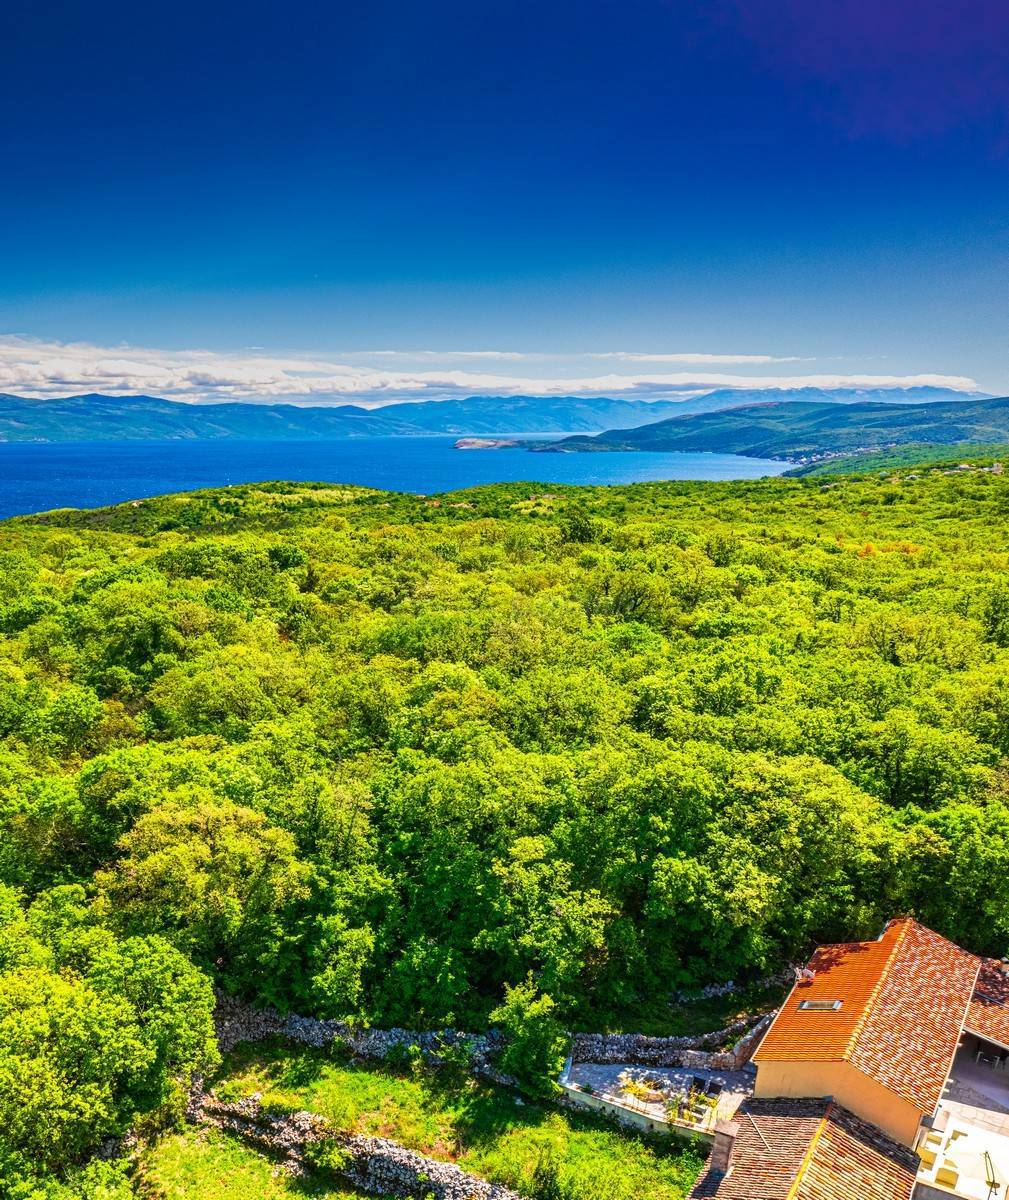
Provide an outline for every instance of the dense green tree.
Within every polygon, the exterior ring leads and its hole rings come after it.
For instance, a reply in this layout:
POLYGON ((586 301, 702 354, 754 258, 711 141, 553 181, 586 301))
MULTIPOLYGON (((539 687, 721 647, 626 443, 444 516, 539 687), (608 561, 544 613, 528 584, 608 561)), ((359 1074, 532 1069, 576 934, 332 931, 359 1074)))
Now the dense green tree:
POLYGON ((0 1086, 4 1168, 27 1199, 98 1196, 104 1184, 85 1163, 96 1139, 151 1110, 170 1111, 186 1072, 210 1061, 210 983, 283 1008, 407 1025, 514 1023, 530 1080, 554 1069, 556 1024, 661 1028, 675 988, 763 975, 823 940, 873 934, 893 912, 910 911, 977 952, 1009 951, 1009 773, 1006 481, 991 473, 921 469, 878 477, 537 490, 516 483, 430 499, 327 485, 250 485, 104 510, 15 519, 0 526, 0 975, 6 1016, 0 1086))
POLYGON ((261 814, 226 801, 220 801, 200 789, 180 790, 179 799, 144 814, 118 843, 119 861, 96 874, 100 910, 112 924, 129 932, 162 934, 201 963, 219 969, 224 979, 254 988, 257 976, 278 952, 284 938, 284 915, 307 891, 309 869, 297 859, 292 835, 270 826, 261 814))

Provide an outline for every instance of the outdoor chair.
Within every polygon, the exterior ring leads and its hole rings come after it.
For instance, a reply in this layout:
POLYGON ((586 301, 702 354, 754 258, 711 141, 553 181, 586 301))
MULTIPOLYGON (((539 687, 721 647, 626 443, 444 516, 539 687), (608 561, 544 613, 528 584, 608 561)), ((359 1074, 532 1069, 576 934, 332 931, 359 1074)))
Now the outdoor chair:
POLYGON ((936 1171, 935 1178, 935 1182, 950 1188, 954 1188, 958 1185, 959 1171, 953 1163, 947 1161, 936 1171))

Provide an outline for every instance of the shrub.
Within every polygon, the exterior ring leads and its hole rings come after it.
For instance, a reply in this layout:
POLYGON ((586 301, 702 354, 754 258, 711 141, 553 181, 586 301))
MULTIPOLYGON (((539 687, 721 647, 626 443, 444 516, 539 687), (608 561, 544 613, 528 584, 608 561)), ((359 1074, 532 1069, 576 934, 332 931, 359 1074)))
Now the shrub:
POLYGON ((490 1014, 490 1020, 500 1026, 508 1039, 500 1057, 501 1067, 533 1095, 549 1095, 557 1090, 556 1078, 563 1064, 567 1045, 567 1036, 554 1014, 555 1003, 548 994, 539 995, 531 976, 525 982, 511 987, 506 986, 504 1002, 490 1014))

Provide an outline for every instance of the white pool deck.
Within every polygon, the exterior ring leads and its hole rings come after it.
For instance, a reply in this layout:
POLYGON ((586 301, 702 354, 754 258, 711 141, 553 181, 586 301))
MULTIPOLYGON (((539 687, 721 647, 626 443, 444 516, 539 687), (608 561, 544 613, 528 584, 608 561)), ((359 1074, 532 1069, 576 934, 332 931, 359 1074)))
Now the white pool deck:
POLYGON ((927 1136, 919 1146, 922 1161, 918 1179, 922 1187, 915 1195, 962 1197, 966 1200, 989 1200, 993 1197, 1005 1198, 1009 1192, 1009 1070, 996 1070, 990 1063, 975 1061, 979 1043, 969 1036, 956 1056, 938 1109, 946 1127, 927 1136), (988 1181, 989 1168, 1000 1188, 993 1192, 988 1181))

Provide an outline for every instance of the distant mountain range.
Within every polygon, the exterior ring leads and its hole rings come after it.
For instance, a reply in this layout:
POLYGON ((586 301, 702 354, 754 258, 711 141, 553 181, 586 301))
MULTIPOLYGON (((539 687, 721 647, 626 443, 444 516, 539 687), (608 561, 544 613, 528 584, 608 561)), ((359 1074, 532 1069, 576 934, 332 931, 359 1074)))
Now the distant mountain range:
MULTIPOLYGON (((902 390, 810 389, 789 392, 724 389, 681 401, 610 398, 477 396, 461 399, 394 403, 374 410, 355 406, 304 406, 250 403, 190 404, 153 397, 89 394, 60 399, 28 399, 0 393, 0 442, 36 442, 199 439, 304 440, 424 434, 509 436, 518 434, 587 433, 633 430, 636 437, 642 427, 691 415, 713 413, 759 400, 815 401, 830 407, 883 400, 903 404, 939 403, 959 394, 943 389, 919 388, 902 390)), ((601 444, 583 448, 618 448, 601 444)))
POLYGON ((992 444, 1009 442, 1009 398, 943 400, 929 403, 825 403, 795 402, 787 392, 788 399, 775 399, 714 412, 681 415, 632 429, 610 430, 593 437, 574 436, 538 449, 570 451, 654 450, 659 451, 713 451, 758 457, 770 457, 801 462, 841 454, 853 454, 906 445, 992 444))
POLYGON ((684 410, 679 403, 670 401, 647 402, 605 398, 549 397, 474 397, 456 400, 395 403, 374 410, 356 406, 303 406, 253 403, 191 404, 145 396, 116 397, 94 394, 49 400, 27 399, 0 394, 0 441, 41 442, 112 440, 242 439, 249 440, 321 440, 366 437, 437 434, 478 435, 570 433, 637 426, 684 410))

